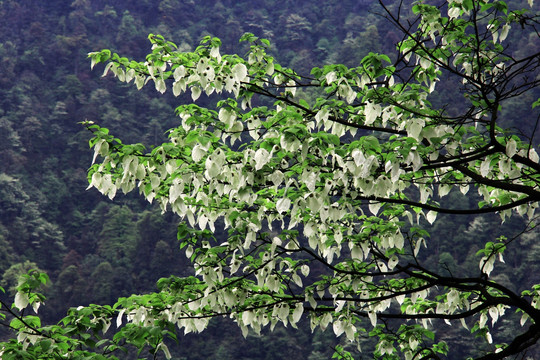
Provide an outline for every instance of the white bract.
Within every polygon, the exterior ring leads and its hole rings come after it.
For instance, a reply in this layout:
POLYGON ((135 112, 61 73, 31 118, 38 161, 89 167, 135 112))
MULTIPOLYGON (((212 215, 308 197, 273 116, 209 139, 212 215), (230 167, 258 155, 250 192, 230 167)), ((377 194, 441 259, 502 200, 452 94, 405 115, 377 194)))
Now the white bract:
MULTIPOLYGON (((332 327, 335 336, 345 335, 348 341, 359 341, 359 334, 368 327, 379 337, 378 354, 391 356, 399 350, 410 359, 422 343, 431 343, 426 334, 437 318, 451 324, 457 318, 465 328, 465 317, 474 316, 480 330, 487 326, 487 313, 494 324, 504 316, 505 303, 493 304, 492 296, 508 297, 506 292, 486 281, 496 269, 496 260, 502 261, 506 243, 489 242, 479 253, 479 276, 462 278, 437 274, 421 265, 420 249, 429 247, 429 237, 418 227, 434 223, 441 212, 469 214, 498 211, 504 219, 514 213, 533 218, 538 199, 538 154, 519 137, 490 123, 500 115, 497 93, 492 93, 499 82, 510 99, 522 90, 505 83, 508 69, 530 66, 507 58, 497 46, 514 31, 516 18, 502 16, 488 6, 472 8, 467 1, 449 1, 446 15, 421 1, 412 9, 419 14, 419 30, 400 43, 397 68, 387 56, 371 53, 362 60, 360 67, 351 69, 330 65, 313 71, 314 78, 306 79, 278 65, 255 38, 246 59, 220 54, 216 39, 198 52, 183 54, 159 50, 165 43, 154 39, 154 53, 163 65, 145 62, 148 74, 139 74, 111 62, 105 67, 125 82, 134 78, 138 88, 144 76, 151 78, 160 93, 171 85, 175 97, 189 90, 194 102, 204 94, 220 93, 223 97, 214 111, 191 104, 178 107, 180 125, 170 131, 171 143, 156 147, 149 155, 124 154, 108 135, 95 130, 94 159, 89 184, 113 199, 118 188, 126 193, 137 187, 146 198, 184 218, 193 229, 182 243, 198 277, 181 293, 170 292, 179 300, 165 311, 156 312, 134 302, 126 320, 134 323, 153 324, 162 316, 188 332, 202 332, 211 317, 227 314, 238 323, 244 334, 281 323, 295 325, 308 313, 312 327, 332 327), (463 117, 433 107, 429 100, 443 72, 460 80, 466 95, 463 117), (459 20, 475 24, 474 11, 494 18, 477 38, 460 33, 459 20), (446 202, 452 195, 467 194, 474 185, 484 202, 477 208, 458 207, 446 202), (383 331, 386 318, 402 318, 412 326, 396 335, 383 331), (221 223, 229 238, 219 240, 211 235, 221 223), (267 106, 252 107, 251 97, 269 98, 267 106), (400 65, 412 70, 406 77, 396 74, 400 65), (317 99, 303 87, 320 94, 317 99)), ((117 324, 122 322, 123 312, 119 313, 117 324)), ((482 333, 491 342, 489 332, 482 333)))

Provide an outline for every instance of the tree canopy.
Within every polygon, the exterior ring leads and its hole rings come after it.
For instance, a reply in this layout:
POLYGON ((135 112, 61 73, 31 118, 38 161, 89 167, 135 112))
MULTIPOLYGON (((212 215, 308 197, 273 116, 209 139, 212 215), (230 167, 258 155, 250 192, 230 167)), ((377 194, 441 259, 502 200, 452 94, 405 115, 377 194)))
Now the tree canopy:
MULTIPOLYGON (((152 86, 160 93, 190 94, 192 102, 176 107, 180 125, 168 131, 168 141, 149 150, 141 144, 128 144, 91 120, 83 123, 92 132, 93 164, 88 172, 90 186, 111 198, 137 189, 144 198, 186 220, 178 228, 178 240, 194 267, 194 276, 161 278, 158 292, 119 299, 114 306, 91 305, 72 309, 58 325, 42 326, 39 317, 22 312, 31 305, 36 312, 44 297, 35 291, 48 279, 43 273, 30 272, 18 289, 9 325, 19 333, 17 339, 0 345, 4 358, 89 358, 93 359, 116 358, 126 344, 171 358, 165 339, 176 337, 176 328, 188 333, 204 331, 213 317, 230 317, 246 334, 281 324, 295 327, 305 318, 313 329, 326 329, 358 346, 367 338, 375 338, 374 357, 384 359, 451 358, 452 350, 438 334, 450 323, 468 330, 472 339, 479 335, 486 343, 470 357, 496 360, 527 351, 540 338, 540 283, 514 290, 492 274, 519 237, 498 233, 478 251, 478 265, 472 273, 457 273, 424 262, 430 249, 429 227, 441 214, 468 215, 498 213, 502 222, 524 217, 523 234, 534 227, 540 192, 540 166, 537 135, 540 52, 536 49, 513 49, 510 39, 536 32, 537 15, 496 0, 455 0, 446 2, 419 1, 409 9, 380 3, 381 9, 402 35, 395 54, 368 53, 355 67, 333 64, 313 68, 308 75, 279 65, 270 54, 271 43, 250 33, 241 37, 248 47, 246 55, 222 54, 220 39, 206 36, 194 51, 186 53, 160 35, 149 35, 152 49, 143 62, 129 59, 107 50, 90 53, 91 67, 104 62, 104 73, 137 87, 152 86), (528 117, 516 124, 508 119, 506 110, 517 97, 528 102, 528 117), (510 320, 516 330, 510 338, 497 334, 497 323, 510 320), (214 105, 206 107, 195 104, 204 93, 214 105), (102 336, 114 322, 117 328, 113 337, 102 336)), ((99 246, 122 249, 120 236, 99 246)), ((338 359, 352 356, 343 348, 335 348, 338 359)))

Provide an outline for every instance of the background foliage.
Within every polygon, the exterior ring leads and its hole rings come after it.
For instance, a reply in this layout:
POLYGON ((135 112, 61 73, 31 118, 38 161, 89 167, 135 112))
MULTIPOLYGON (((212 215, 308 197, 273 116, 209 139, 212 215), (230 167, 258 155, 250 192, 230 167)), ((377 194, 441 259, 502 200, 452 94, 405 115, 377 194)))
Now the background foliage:
MULTIPOLYGON (((161 214, 134 197, 117 198, 114 202, 105 201, 97 192, 84 190, 87 186, 86 173, 91 157, 85 144, 89 134, 77 123, 86 119, 95 120, 114 131, 122 131, 126 140, 142 141, 149 146, 165 139, 165 130, 176 124, 174 109, 177 99, 159 97, 151 90, 141 92, 90 71, 87 53, 106 47, 141 60, 149 48, 148 33, 159 33, 179 40, 178 45, 186 50, 193 49, 204 35, 219 36, 223 41, 223 51, 242 51, 237 40, 247 31, 269 38, 280 50, 278 56, 281 62, 306 71, 316 64, 332 62, 346 54, 349 66, 380 44, 393 49, 391 28, 370 12, 370 1, 326 1, 321 6, 311 2, 294 2, 242 1, 118 1, 78 0, 24 1, 7 0, 0 2, 0 134, 0 273, 1 285, 7 289, 16 285, 18 275, 27 272, 29 261, 49 274, 52 284, 44 291, 49 300, 41 312, 47 322, 54 322, 64 315, 68 307, 109 302, 118 297, 154 289, 158 278, 171 273, 182 275, 189 273, 187 259, 179 252, 176 237, 177 220, 161 214), (371 31, 369 48, 363 48, 364 34, 371 31), (355 52, 348 51, 345 44, 355 52)), ((313 338, 307 333, 275 331, 264 342, 252 337, 243 340, 238 327, 220 322, 210 327, 204 340, 190 336, 183 338, 177 351, 179 358, 194 359, 271 359, 286 356, 308 359, 329 358, 334 344, 332 335, 318 334, 313 338)), ((3 297, 12 299, 13 291, 3 297)), ((5 337, 10 333, 0 329, 5 337)))

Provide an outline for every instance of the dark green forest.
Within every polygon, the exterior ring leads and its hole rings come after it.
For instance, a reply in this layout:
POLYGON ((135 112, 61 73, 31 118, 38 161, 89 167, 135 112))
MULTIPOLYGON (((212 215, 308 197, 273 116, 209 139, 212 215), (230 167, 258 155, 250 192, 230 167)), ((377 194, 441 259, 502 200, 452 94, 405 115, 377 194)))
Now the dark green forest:
MULTIPOLYGON (((20 275, 35 267, 47 272, 52 282, 43 292, 47 298, 42 315, 49 322, 59 321, 69 308, 93 303, 111 304, 120 297, 154 290, 157 279, 173 274, 185 277, 193 272, 177 241, 178 218, 153 207, 134 195, 118 196, 111 202, 94 189, 88 190, 87 171, 93 157, 87 142, 92 135, 79 123, 88 119, 122 135, 126 141, 141 142, 149 148, 166 140, 166 130, 179 124, 173 110, 182 99, 169 94, 161 95, 148 88, 139 91, 110 77, 100 77, 104 68, 97 66, 92 72, 87 53, 107 48, 141 61, 150 48, 148 33, 160 34, 176 43, 180 49, 193 50, 206 35, 219 37, 223 41, 222 52, 242 53, 247 51, 237 40, 247 31, 271 41, 273 54, 280 63, 305 73, 315 66, 339 62, 352 67, 370 52, 392 53, 401 36, 384 17, 374 0, 283 1, 103 0, 0 0, 0 214, 0 285, 6 289, 5 299, 12 298, 20 275)), ((497 268, 499 281, 512 289, 540 282, 540 246, 537 231, 520 234, 525 226, 524 220, 514 218, 502 223, 497 213, 473 217, 442 215, 432 228, 426 261, 432 269, 462 276, 479 268, 477 251, 501 229, 520 244, 504 255, 506 262, 497 268)), ((298 331, 280 327, 262 337, 251 335, 244 339, 237 325, 225 319, 214 321, 202 335, 180 336, 179 345, 171 349, 175 359, 302 359, 311 360, 330 359, 338 342, 348 345, 329 331, 312 333, 307 324, 298 331)), ((520 105, 521 99, 517 98, 504 110, 509 122, 518 129, 534 126, 536 119, 527 117, 529 109, 520 105)), ((432 101, 459 104, 458 88, 450 83, 440 87, 432 101)), ((464 349, 474 349, 476 343, 460 339, 463 329, 447 327, 442 339, 464 349)), ((526 47, 540 49, 537 33, 511 40, 515 53, 526 47)), ((472 191, 468 195, 452 194, 454 202, 479 202, 476 193, 472 191)), ((500 322, 498 336, 516 331, 511 325, 500 322)), ((540 350, 535 348, 526 355, 539 356, 540 350)), ((0 336, 4 339, 10 334, 0 328, 0 336)), ((357 358, 371 358, 367 352, 357 358)), ((198 101, 204 105, 207 100, 204 96, 198 101)))

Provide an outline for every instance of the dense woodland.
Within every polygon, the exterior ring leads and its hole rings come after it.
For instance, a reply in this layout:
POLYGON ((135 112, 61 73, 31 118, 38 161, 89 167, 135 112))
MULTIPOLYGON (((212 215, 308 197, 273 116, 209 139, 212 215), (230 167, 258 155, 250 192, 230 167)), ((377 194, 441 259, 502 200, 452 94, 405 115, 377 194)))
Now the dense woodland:
MULTIPOLYGON (((391 52, 400 38, 372 0, 331 0, 320 3, 305 1, 251 1, 127 0, 123 1, 77 0, 24 1, 5 0, 0 2, 0 202, 0 285, 9 291, 3 296, 12 297, 19 275, 37 267, 50 275, 52 283, 44 292, 48 299, 43 311, 47 320, 53 322, 64 315, 68 307, 96 303, 111 303, 119 297, 154 289, 157 279, 170 274, 189 275, 192 271, 184 255, 179 251, 176 236, 178 219, 146 204, 134 196, 117 197, 111 202, 93 189, 88 191, 87 171, 92 155, 87 145, 90 135, 79 122, 88 119, 123 135, 126 141, 141 142, 150 147, 163 141, 166 130, 178 124, 174 111, 179 99, 168 95, 160 96, 150 89, 138 90, 108 77, 101 78, 101 67, 91 72, 87 53, 105 48, 139 59, 149 51, 148 33, 161 34, 186 50, 193 49, 205 34, 222 38, 224 52, 245 52, 238 40, 243 33, 250 32, 272 41, 275 56, 280 62, 301 72, 323 64, 340 63, 352 66, 370 51, 391 52)), ((235 325, 225 320, 216 322, 202 335, 181 337, 179 347, 173 350, 177 359, 267 359, 290 358, 315 360, 330 358, 337 341, 332 333, 311 333, 308 327, 299 331, 278 328, 263 339, 252 335, 244 339, 235 325)), ((515 219, 502 224, 498 215, 471 217, 442 216, 432 229, 427 262, 432 268, 454 274, 463 274, 478 268, 478 251, 502 225, 509 238, 519 235, 525 224, 515 219)), ((538 233, 530 232, 517 238, 519 244, 506 254, 499 281, 510 287, 539 282, 540 271, 538 233)), ((518 128, 528 128, 535 122, 517 97, 513 106, 505 109, 509 123, 518 128)), ((537 34, 510 40, 515 53, 524 48, 540 48, 537 34)), ((440 87, 432 101, 459 102, 457 87, 447 84, 448 88, 440 87)), ((448 327, 443 339, 466 348, 475 348, 475 343, 460 341, 460 329, 448 327)), ((476 203, 478 198, 455 195, 453 201, 476 203)))

